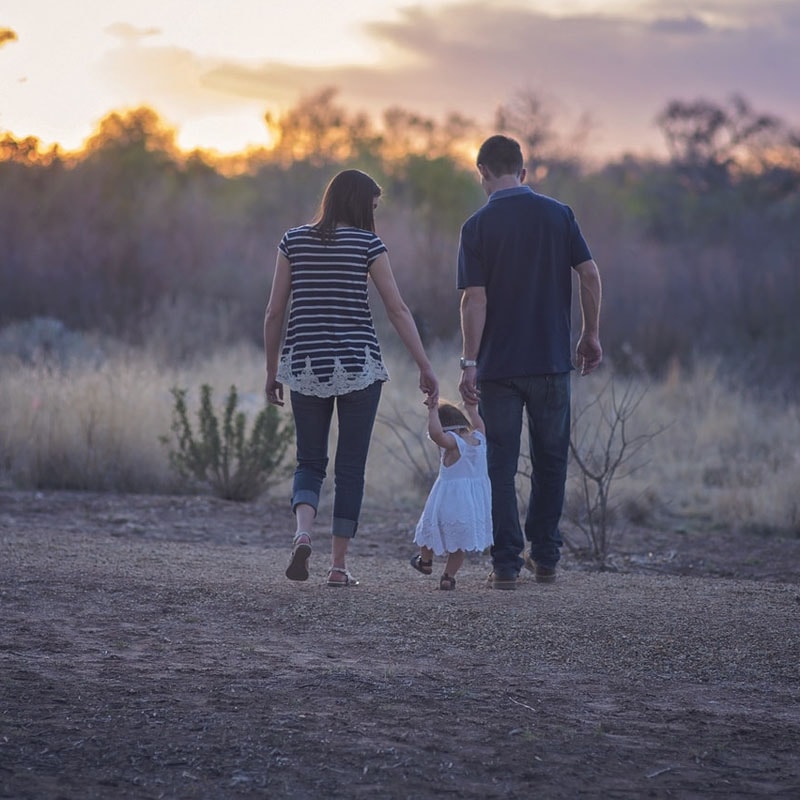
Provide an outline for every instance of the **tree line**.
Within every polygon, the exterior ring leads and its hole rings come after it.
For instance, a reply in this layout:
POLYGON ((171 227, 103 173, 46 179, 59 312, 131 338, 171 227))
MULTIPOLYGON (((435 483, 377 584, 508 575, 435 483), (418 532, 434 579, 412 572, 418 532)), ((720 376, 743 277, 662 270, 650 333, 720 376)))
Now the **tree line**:
POLYGON ((388 246, 399 284, 426 338, 451 338, 458 330, 455 260, 460 224, 485 201, 472 162, 479 139, 497 129, 521 139, 533 188, 572 205, 605 279, 603 346, 618 368, 658 373, 676 361, 688 364, 699 355, 716 355, 754 376, 790 387, 800 382, 796 357, 800 333, 794 314, 800 300, 800 134, 776 116, 758 112, 743 98, 668 102, 656 120, 669 151, 662 160, 627 155, 598 166, 588 166, 581 157, 582 128, 565 135, 537 96, 525 93, 498 110, 491 132, 455 114, 440 123, 400 108, 386 109, 379 126, 365 114, 339 106, 334 89, 323 89, 278 117, 264 117, 272 145, 225 158, 178 149, 174 130, 149 108, 109 113, 77 154, 43 149, 37 140, 0 136, 0 326, 35 317, 54 317, 76 331, 101 331, 136 344, 180 310, 181 325, 174 325, 175 356, 245 337, 258 341, 278 240, 286 228, 312 219, 326 181, 339 169, 353 166, 370 172, 384 188, 384 199, 376 225, 388 246))

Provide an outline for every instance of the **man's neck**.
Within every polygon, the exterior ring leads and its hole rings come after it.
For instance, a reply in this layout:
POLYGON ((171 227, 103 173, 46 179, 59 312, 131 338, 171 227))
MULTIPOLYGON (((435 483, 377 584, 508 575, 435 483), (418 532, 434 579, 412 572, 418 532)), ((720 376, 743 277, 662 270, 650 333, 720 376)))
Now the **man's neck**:
POLYGON ((508 175, 503 175, 486 182, 486 189, 488 194, 490 195, 497 191, 506 189, 517 188, 522 185, 519 176, 510 174, 508 175))

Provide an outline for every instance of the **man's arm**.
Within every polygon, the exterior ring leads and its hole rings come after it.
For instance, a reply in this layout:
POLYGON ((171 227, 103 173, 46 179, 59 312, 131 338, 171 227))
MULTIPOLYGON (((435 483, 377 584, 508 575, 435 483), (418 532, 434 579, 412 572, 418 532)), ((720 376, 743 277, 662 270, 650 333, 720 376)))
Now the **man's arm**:
POLYGON ((582 330, 576 349, 576 361, 582 375, 586 375, 593 371, 602 361, 602 349, 599 336, 599 322, 602 294, 602 286, 599 271, 595 262, 590 259, 576 266, 575 269, 579 278, 579 294, 582 319, 582 330))
MULTIPOLYGON (((486 320, 486 291, 484 286, 470 286, 465 289, 462 295, 460 307, 462 338, 462 353, 464 358, 468 360, 477 360, 486 320)), ((466 367, 462 372, 459 388, 462 398, 467 403, 477 403, 479 396, 477 386, 477 367, 466 367)))

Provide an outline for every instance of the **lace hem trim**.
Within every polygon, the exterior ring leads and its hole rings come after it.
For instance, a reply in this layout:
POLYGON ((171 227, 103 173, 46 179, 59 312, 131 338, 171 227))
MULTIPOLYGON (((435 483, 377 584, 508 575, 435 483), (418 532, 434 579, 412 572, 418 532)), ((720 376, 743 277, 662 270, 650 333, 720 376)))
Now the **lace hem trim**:
POLYGON ((366 346, 364 365, 359 373, 348 372, 342 365, 339 359, 335 359, 332 373, 329 379, 323 381, 313 372, 310 356, 306 357, 302 370, 293 373, 291 368, 292 358, 291 350, 281 355, 277 378, 292 390, 307 395, 319 397, 328 397, 342 395, 365 388, 377 381, 389 381, 389 374, 382 360, 374 358, 366 346))

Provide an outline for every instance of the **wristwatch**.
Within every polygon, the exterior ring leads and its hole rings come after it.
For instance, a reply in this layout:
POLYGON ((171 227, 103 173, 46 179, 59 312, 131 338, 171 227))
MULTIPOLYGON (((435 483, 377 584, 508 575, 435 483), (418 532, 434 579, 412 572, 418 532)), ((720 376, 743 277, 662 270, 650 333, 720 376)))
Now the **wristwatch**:
POLYGON ((462 357, 460 359, 460 366, 462 370, 471 367, 477 367, 477 360, 466 359, 462 357))

